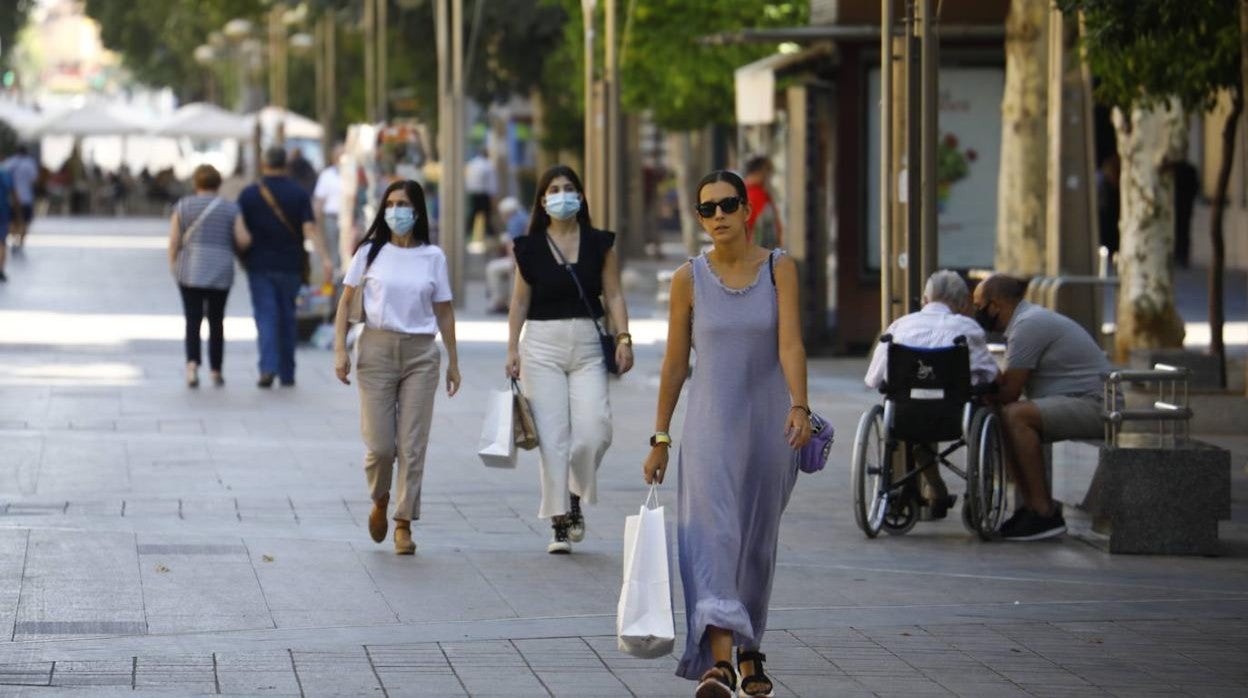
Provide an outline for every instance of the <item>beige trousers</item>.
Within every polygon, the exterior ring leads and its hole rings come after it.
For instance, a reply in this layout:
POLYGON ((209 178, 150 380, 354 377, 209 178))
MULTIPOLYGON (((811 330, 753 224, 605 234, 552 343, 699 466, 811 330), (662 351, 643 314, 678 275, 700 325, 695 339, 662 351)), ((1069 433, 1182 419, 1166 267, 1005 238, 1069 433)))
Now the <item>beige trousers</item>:
POLYGON ((541 492, 540 519, 567 514, 570 504, 569 494, 575 494, 589 504, 596 503, 597 470, 612 440, 612 427, 607 375, 599 341, 592 321, 588 319, 527 321, 521 345, 521 376, 525 395, 530 401, 538 434, 541 469, 541 492))
POLYGON ((397 491, 391 501, 395 504, 393 517, 397 520, 416 520, 420 518, 420 497, 426 451, 439 379, 441 355, 433 335, 413 335, 366 328, 361 335, 358 343, 357 378, 361 402, 361 431, 366 450, 364 467, 371 494, 374 500, 390 493, 396 455, 399 463, 397 491))

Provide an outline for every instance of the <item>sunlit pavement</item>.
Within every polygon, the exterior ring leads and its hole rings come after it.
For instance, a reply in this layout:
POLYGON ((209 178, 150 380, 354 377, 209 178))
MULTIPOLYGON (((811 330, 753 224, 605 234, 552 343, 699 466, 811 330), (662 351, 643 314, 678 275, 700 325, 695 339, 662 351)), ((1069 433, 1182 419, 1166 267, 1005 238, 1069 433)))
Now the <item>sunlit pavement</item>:
MULTIPOLYGON (((164 221, 111 219, 40 220, 25 253, 10 256, 9 282, 0 293, 0 694, 109 693, 280 695, 692 695, 692 684, 672 677, 676 659, 636 660, 617 651, 613 634, 623 520, 644 498, 639 465, 652 424, 663 328, 646 296, 637 296, 638 369, 611 387, 616 440, 602 468, 600 503, 588 509, 589 535, 570 557, 546 555, 547 528, 537 519, 536 459, 525 453, 516 471, 485 470, 475 456, 485 396, 502 385, 503 317, 481 313, 480 284, 471 284, 460 330, 465 389, 455 399, 438 398, 415 557, 402 558, 368 539, 356 393, 334 381, 329 351, 301 348, 296 389, 254 388, 256 354, 245 281, 241 274, 230 296, 225 388, 183 386, 180 303, 164 262, 164 221)), ((786 517, 765 648, 781 695, 1244 695, 1248 681, 1248 531, 1244 466, 1248 438, 1219 439, 1235 449, 1235 521, 1222 525, 1226 556, 1219 558, 1110 557, 1072 538, 1041 544, 984 544, 971 539, 957 519, 921 525, 907 536, 866 541, 853 524, 848 483, 848 452, 857 415, 874 400, 859 384, 864 360, 812 361, 812 403, 840 430, 833 463, 825 474, 801 477, 786 517)), ((675 502, 670 484, 660 497, 675 502)))

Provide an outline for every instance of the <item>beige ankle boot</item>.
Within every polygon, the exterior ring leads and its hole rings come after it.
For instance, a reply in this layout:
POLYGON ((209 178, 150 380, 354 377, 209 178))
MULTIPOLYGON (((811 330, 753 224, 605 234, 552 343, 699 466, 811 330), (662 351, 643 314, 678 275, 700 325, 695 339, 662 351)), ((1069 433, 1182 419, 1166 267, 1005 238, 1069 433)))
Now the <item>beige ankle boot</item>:
POLYGON ((413 555, 416 549, 416 545, 412 539, 410 527, 410 521, 396 519, 395 524, 394 538, 395 552, 399 555, 413 555))
POLYGON ((384 542, 387 533, 388 525, 387 511, 389 496, 388 494, 380 498, 374 500, 372 509, 368 519, 368 527, 371 538, 377 543, 384 542))

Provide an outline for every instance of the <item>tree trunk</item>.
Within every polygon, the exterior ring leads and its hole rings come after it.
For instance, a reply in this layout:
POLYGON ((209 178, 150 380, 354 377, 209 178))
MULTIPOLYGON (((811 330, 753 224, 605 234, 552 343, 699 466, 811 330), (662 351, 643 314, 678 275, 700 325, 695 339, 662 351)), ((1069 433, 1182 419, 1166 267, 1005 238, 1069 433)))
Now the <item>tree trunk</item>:
POLYGON ((1234 148, 1237 128, 1244 106, 1244 95, 1241 87, 1233 91, 1232 107, 1222 130, 1222 149, 1211 214, 1211 259, 1209 273, 1209 296, 1210 352, 1218 357, 1220 386, 1225 387, 1227 382, 1224 337, 1224 283, 1225 261, 1224 214, 1230 177, 1234 159, 1234 148))
POLYGON ((696 256, 699 252, 700 227, 694 215, 695 199, 694 188, 702 175, 697 168, 702 160, 695 151, 704 150, 693 143, 695 139, 705 140, 699 132, 679 132, 667 134, 667 151, 676 180, 682 239, 688 256, 696 256))
POLYGON ((1174 185, 1168 163, 1179 160, 1186 150, 1188 130, 1186 113, 1173 101, 1150 110, 1133 108, 1129 116, 1116 108, 1113 115, 1121 164, 1120 249, 1118 257, 1120 284, 1115 341, 1115 360, 1125 362, 1132 348, 1176 348, 1182 346, 1185 329, 1174 303, 1173 265, 1174 233, 1174 185))
POLYGON ((1043 273, 1045 266, 1047 171, 1047 76, 1049 0, 1012 0, 1006 24, 1006 75, 1002 108, 1002 130, 998 198, 998 218, 995 263, 996 270, 1025 276, 1043 273))

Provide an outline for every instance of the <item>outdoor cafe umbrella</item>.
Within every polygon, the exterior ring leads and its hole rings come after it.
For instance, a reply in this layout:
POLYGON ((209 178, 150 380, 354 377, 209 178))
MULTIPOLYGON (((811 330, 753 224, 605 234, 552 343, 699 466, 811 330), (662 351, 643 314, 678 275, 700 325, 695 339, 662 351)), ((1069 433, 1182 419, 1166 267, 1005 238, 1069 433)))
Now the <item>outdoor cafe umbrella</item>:
POLYGON ((185 137, 204 140, 231 139, 246 141, 252 139, 254 132, 254 122, 252 118, 231 112, 212 104, 200 102, 184 105, 153 130, 153 135, 172 137, 185 137))

